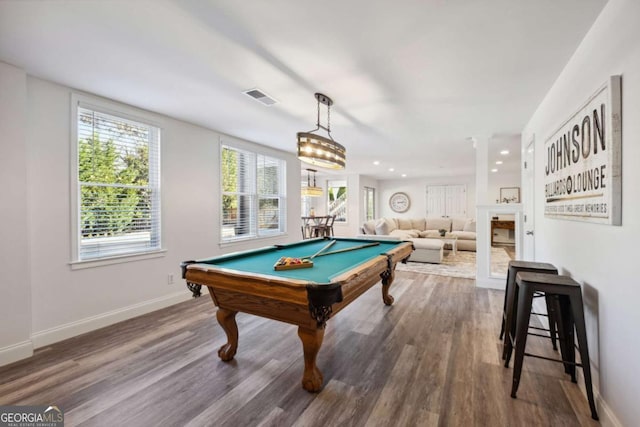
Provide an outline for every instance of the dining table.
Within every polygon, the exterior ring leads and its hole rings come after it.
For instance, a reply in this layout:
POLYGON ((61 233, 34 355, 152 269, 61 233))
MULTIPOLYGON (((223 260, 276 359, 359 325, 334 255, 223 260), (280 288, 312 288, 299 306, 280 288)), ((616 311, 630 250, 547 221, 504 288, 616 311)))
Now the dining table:
POLYGON ((303 239, 307 239, 316 237, 320 237, 317 234, 318 229, 317 227, 327 222, 329 216, 301 216, 302 224, 302 235, 303 239))

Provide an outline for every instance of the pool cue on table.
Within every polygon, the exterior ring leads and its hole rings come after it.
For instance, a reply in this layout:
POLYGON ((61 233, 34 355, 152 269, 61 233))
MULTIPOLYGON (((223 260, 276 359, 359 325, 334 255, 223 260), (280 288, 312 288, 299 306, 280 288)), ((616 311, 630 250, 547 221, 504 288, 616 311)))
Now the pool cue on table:
POLYGON ((373 242, 373 243, 366 244, 358 246, 347 248, 337 250, 329 252, 317 254, 317 256, 322 256, 340 253, 345 252, 362 249, 369 247, 377 246, 381 243, 377 242, 373 242))
POLYGON ((327 249, 331 247, 332 245, 336 243, 336 240, 333 240, 330 242, 322 248, 317 252, 311 256, 302 258, 303 259, 307 259, 312 260, 317 256, 327 249))

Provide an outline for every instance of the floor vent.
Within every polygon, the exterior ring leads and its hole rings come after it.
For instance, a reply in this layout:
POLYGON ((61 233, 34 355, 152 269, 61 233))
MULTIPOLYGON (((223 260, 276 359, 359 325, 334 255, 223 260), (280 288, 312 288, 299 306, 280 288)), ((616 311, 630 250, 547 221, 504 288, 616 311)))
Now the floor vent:
POLYGON ((262 90, 256 88, 242 92, 257 101, 267 106, 271 106, 279 102, 273 98, 262 91, 262 90))

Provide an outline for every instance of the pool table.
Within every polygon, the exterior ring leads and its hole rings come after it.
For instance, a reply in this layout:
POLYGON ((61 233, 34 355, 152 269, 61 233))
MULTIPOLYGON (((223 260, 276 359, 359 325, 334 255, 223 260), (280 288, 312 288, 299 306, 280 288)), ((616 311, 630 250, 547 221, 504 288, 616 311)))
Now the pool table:
POLYGON ((227 337, 227 343, 219 349, 218 354, 223 361, 230 361, 235 356, 238 344, 238 330, 235 318, 238 311, 298 325, 298 335, 302 342, 304 359, 303 388, 311 392, 317 392, 322 388, 323 376, 316 364, 316 358, 322 344, 326 322, 342 309, 375 284, 382 280, 382 299, 387 306, 393 304, 393 298, 389 293, 397 261, 405 262, 413 250, 412 243, 399 241, 334 238, 326 237, 230 254, 213 258, 194 261, 186 261, 181 264, 182 274, 194 296, 199 296, 201 286, 207 287, 214 303, 218 308, 216 316, 227 337), (332 240, 336 241, 326 252, 338 252, 314 258, 312 268, 275 271, 273 266, 280 257, 310 257, 332 240), (366 244, 376 244, 365 248, 343 251, 350 248, 362 246, 366 244))

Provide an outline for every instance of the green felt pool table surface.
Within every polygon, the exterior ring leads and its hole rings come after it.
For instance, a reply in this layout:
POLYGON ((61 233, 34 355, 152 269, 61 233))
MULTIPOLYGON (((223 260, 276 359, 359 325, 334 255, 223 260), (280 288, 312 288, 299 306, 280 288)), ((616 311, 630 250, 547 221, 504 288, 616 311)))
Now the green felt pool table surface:
POLYGON ((333 278, 369 260, 387 252, 401 244, 401 241, 368 240, 364 239, 330 238, 320 238, 284 245, 280 245, 249 251, 240 252, 213 258, 195 261, 199 264, 206 264, 217 267, 245 272, 291 279, 296 279, 319 284, 331 282, 333 278), (377 242, 379 245, 323 256, 318 256, 313 259, 314 266, 309 268, 275 271, 274 265, 280 257, 288 257, 299 258, 310 257, 332 240, 337 242, 325 251, 330 252, 377 242))

